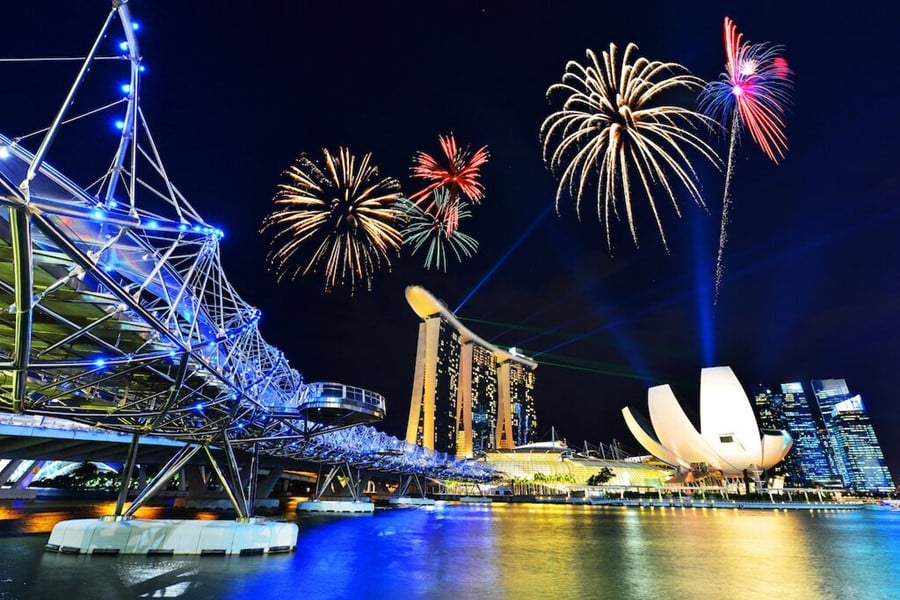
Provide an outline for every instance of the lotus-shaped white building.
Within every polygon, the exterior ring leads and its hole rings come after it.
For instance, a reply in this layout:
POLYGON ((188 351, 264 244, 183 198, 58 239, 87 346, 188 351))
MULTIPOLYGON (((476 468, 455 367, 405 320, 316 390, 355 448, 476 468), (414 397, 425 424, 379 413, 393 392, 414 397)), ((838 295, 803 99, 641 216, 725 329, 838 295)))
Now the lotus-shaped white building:
POLYGON ((625 407, 622 411, 627 425, 638 442, 652 455, 682 472, 695 470, 700 465, 711 471, 720 471, 724 476, 754 473, 771 468, 783 459, 792 446, 792 437, 784 430, 760 430, 747 394, 729 366, 702 368, 700 391, 700 433, 693 425, 685 414, 668 384, 648 388, 648 403, 652 429, 648 429, 645 418, 625 407))

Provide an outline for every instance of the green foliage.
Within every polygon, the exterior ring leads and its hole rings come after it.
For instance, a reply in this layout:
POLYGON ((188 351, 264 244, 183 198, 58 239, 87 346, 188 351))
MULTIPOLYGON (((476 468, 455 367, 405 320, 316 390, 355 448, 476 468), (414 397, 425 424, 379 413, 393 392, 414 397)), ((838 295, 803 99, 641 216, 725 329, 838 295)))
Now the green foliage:
POLYGON ((605 484, 614 477, 614 472, 608 467, 603 467, 599 472, 589 477, 587 481, 587 485, 595 486, 605 484))
POLYGON ((574 475, 570 473, 566 473, 546 474, 538 472, 533 474, 532 482, 539 483, 555 483, 574 484, 576 483, 574 475))
POLYGON ((34 483, 33 485, 63 489, 88 490, 114 490, 118 488, 121 478, 119 474, 99 470, 95 464, 88 462, 81 464, 69 473, 34 483))

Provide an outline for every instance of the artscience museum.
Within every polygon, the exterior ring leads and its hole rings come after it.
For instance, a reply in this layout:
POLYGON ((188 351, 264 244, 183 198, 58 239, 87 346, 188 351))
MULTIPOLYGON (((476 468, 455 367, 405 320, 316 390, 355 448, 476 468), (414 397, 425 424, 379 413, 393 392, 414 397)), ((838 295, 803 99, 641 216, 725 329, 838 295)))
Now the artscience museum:
POLYGON ((685 413, 668 384, 648 388, 649 422, 641 415, 626 407, 622 410, 627 426, 635 438, 651 455, 679 470, 676 478, 690 481, 709 476, 752 478, 758 480, 761 473, 781 462, 792 446, 792 439, 788 431, 760 429, 747 394, 729 366, 702 368, 700 387, 700 431, 697 430, 685 413))

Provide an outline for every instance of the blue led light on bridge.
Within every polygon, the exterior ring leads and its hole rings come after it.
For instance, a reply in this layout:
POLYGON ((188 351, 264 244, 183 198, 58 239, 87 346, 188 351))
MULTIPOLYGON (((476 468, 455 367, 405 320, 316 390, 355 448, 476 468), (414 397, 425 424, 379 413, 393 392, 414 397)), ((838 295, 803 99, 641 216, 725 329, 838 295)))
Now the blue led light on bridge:
POLYGON ((157 229, 159 224, 156 220, 149 220, 147 223, 147 228, 152 229, 157 229))
POLYGON ((97 358, 94 362, 94 366, 98 368, 104 368, 106 364, 106 360, 103 358, 97 358))
POLYGON ((5 145, 0 145, 0 159, 5 159, 9 158, 10 154, 9 148, 5 145))
POLYGON ((194 406, 194 410, 198 412, 202 412, 204 408, 204 406, 202 403, 198 403, 194 406))
POLYGON ((123 93, 127 95, 131 93, 133 87, 129 84, 122 84, 120 88, 122 92, 123 93))
POLYGON ((133 31, 137 31, 140 29, 140 25, 138 22, 134 21, 132 21, 131 26, 133 31))
POLYGON ((96 209, 92 211, 91 216, 94 220, 103 220, 105 217, 105 212, 100 209, 96 209))
POLYGON ((124 120, 119 119, 121 120, 116 120, 114 124, 115 128, 119 130, 124 130, 125 124, 124 120))

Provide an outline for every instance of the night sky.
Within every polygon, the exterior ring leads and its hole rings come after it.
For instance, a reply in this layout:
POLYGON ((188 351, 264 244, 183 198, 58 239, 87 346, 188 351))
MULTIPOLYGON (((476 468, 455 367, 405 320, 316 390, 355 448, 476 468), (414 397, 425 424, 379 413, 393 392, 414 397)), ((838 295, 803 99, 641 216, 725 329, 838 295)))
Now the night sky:
MULTIPOLYGON (((689 415, 697 416, 699 373, 703 366, 730 365, 749 392, 759 383, 775 388, 786 381, 844 377, 853 393, 862 394, 895 480, 900 478, 898 395, 900 178, 895 167, 900 129, 894 62, 900 51, 896 30, 900 9, 883 2, 800 9, 783 2, 430 2, 187 2, 136 0, 130 3, 147 69, 143 82, 143 108, 171 178, 207 221, 226 231, 222 252, 226 273, 247 302, 263 310, 262 333, 308 381, 338 381, 384 393, 390 414, 378 428, 398 437, 404 436, 414 369, 418 319, 403 298, 406 285, 420 284, 447 304, 474 332, 500 346, 516 346, 538 361, 536 397, 540 432, 549 438, 551 425, 572 444, 620 441, 624 448, 639 451, 619 412, 627 404, 646 414, 646 387, 670 382, 689 415), (729 15, 748 41, 782 43, 795 80, 794 101, 786 118, 789 150, 783 163, 774 165, 747 136, 738 151, 723 284, 717 304, 712 299, 724 176, 698 161, 706 210, 679 193, 680 219, 669 204, 660 204, 670 252, 665 252, 642 197, 636 202, 640 248, 634 248, 625 221, 613 221, 613 252, 606 248, 604 229, 588 205, 579 223, 568 197, 554 210, 556 180, 543 164, 538 128, 557 105, 544 96, 548 87, 561 79, 567 61, 633 41, 648 59, 678 62, 706 81, 723 71, 722 23, 729 15), (326 293, 319 275, 277 285, 265 262, 269 238, 258 233, 284 169, 301 153, 320 156, 322 147, 371 153, 383 176, 397 177, 408 194, 418 189, 408 173, 416 150, 439 153, 437 135, 452 133, 462 145, 489 146, 490 160, 482 172, 487 197, 464 226, 480 243, 477 255, 442 272, 423 269, 424 257, 406 252, 375 279, 372 291, 326 293)), ((85 53, 103 22, 109 2, 6 3, 0 11, 5 24, 0 57, 85 53)), ((6 73, 0 98, 0 131, 12 136, 51 119, 76 66, 46 70, 0 64, 6 73)), ((106 144, 115 131, 96 131, 96 139, 106 144)), ((709 138, 725 158, 726 146, 720 138, 709 138)))

